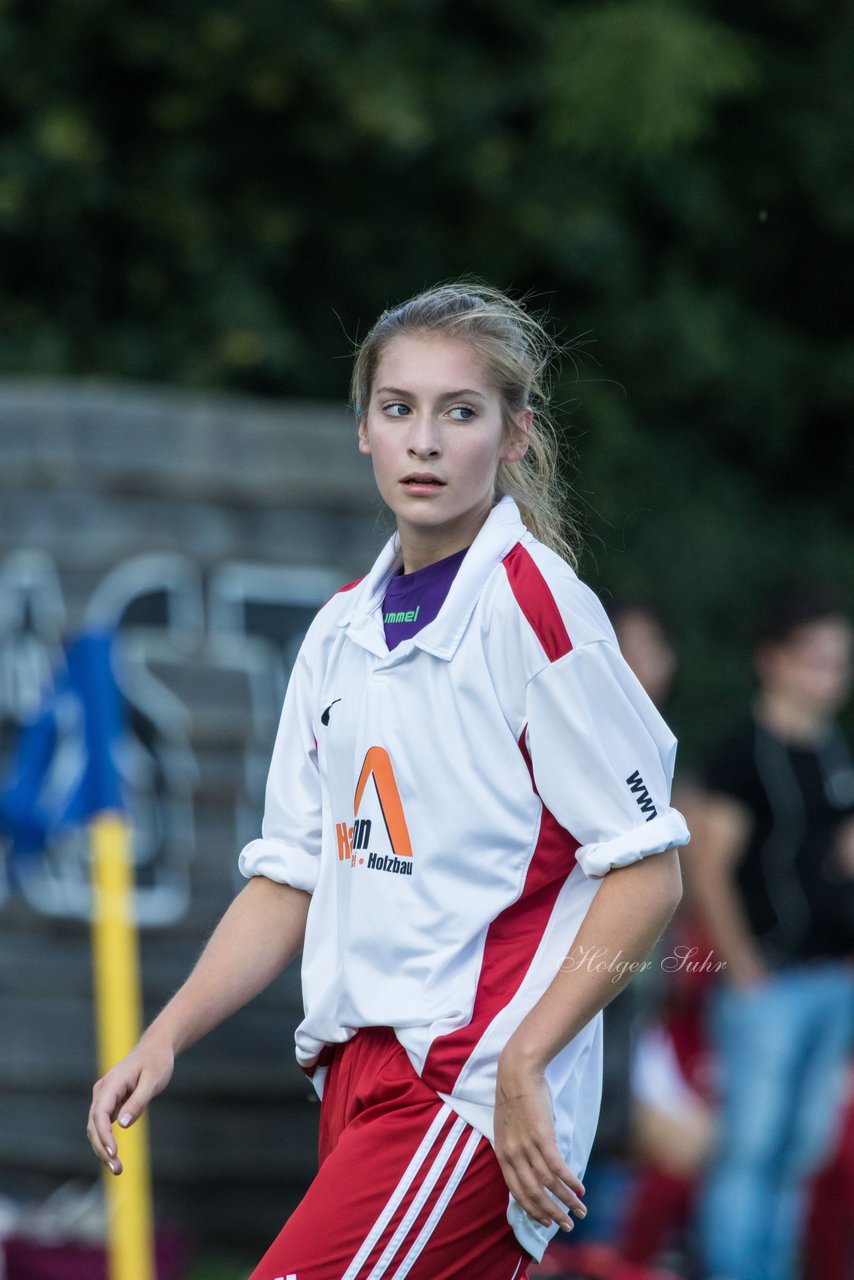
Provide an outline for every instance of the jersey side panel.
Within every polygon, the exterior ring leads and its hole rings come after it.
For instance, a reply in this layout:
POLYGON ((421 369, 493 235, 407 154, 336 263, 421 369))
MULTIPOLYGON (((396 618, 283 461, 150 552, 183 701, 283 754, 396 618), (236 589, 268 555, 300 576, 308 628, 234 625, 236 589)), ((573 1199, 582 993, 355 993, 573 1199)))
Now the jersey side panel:
MULTIPOLYGON (((539 827, 519 897, 493 920, 487 930, 470 1022, 432 1041, 421 1076, 441 1093, 452 1093, 464 1067, 477 1052, 479 1043, 500 1011, 517 992, 536 956, 562 887, 574 866, 578 841, 541 805, 539 827)), ((536 635, 547 659, 554 662, 572 650, 571 638, 548 583, 528 550, 519 542, 502 561, 515 605, 536 635)), ((535 795, 536 791, 526 743, 524 725, 518 742, 535 795)))
POLYGON ((537 841, 530 861, 520 897, 500 914, 488 927, 471 1019, 466 1025, 433 1041, 425 1062, 423 1078, 440 1092, 452 1093, 461 1071, 496 1016, 518 990, 536 954, 563 884, 574 865, 574 854, 579 844, 560 826, 547 809, 543 808, 537 841))

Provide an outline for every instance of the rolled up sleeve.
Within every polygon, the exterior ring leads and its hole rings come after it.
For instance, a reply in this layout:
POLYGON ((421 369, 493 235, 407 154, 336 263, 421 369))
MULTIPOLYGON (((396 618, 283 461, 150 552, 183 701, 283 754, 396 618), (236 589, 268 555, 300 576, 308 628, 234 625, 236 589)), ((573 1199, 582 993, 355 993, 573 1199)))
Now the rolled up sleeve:
POLYGON ((604 639, 581 646, 543 669, 530 681, 527 694, 527 736, 535 784, 544 804, 579 844, 575 859, 588 877, 602 877, 611 870, 673 847, 687 844, 691 837, 683 816, 669 804, 677 741, 614 644, 604 639))
POLYGON ((312 893, 317 883, 322 836, 321 791, 317 760, 317 746, 312 725, 311 679, 304 646, 295 663, 283 705, 266 785, 265 806, 260 838, 251 841, 240 851, 238 863, 240 871, 245 877, 261 876, 312 893))

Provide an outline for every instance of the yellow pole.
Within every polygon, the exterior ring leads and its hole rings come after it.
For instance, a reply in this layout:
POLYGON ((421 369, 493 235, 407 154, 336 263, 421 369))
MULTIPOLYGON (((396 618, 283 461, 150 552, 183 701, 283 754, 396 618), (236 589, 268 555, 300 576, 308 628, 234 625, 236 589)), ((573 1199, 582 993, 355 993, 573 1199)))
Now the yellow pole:
MULTIPOLYGON (((93 952, 99 1061, 102 1074, 134 1046, 141 1031, 140 969, 133 906, 133 891, 129 828, 119 813, 106 811, 96 815, 91 826, 93 906, 93 952)), ((105 1169, 109 1232, 109 1280, 155 1280, 150 1178, 146 1120, 142 1116, 128 1131, 116 1130, 123 1171, 118 1178, 105 1169)))

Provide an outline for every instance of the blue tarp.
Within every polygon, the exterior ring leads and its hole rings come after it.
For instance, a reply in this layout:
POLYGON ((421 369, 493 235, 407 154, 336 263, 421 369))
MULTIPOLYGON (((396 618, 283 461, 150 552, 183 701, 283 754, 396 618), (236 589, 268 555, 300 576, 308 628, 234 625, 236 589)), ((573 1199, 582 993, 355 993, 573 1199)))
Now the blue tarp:
POLYGON ((113 671, 114 632, 102 630, 78 633, 65 643, 65 665, 57 674, 35 718, 20 728, 10 770, 0 792, 0 826, 11 841, 12 863, 41 854, 51 834, 86 823, 99 811, 125 809, 116 757, 125 731, 124 704, 113 671))

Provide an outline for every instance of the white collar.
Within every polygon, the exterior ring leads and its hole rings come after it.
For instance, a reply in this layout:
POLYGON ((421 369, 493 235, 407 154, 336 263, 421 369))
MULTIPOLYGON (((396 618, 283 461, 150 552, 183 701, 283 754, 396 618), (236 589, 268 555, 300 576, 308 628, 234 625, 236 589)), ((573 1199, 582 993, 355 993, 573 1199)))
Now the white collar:
MULTIPOLYGON (((446 661, 452 658, 487 579, 494 568, 526 533, 516 502, 510 496, 504 496, 493 507, 462 562, 438 615, 409 641, 404 641, 391 652, 390 661, 406 655, 414 645, 446 661)), ((338 626, 347 628, 348 637, 380 657, 389 657, 382 624, 381 607, 389 581, 402 562, 398 539, 396 533, 386 543, 368 574, 349 595, 350 610, 338 621, 338 626)))

